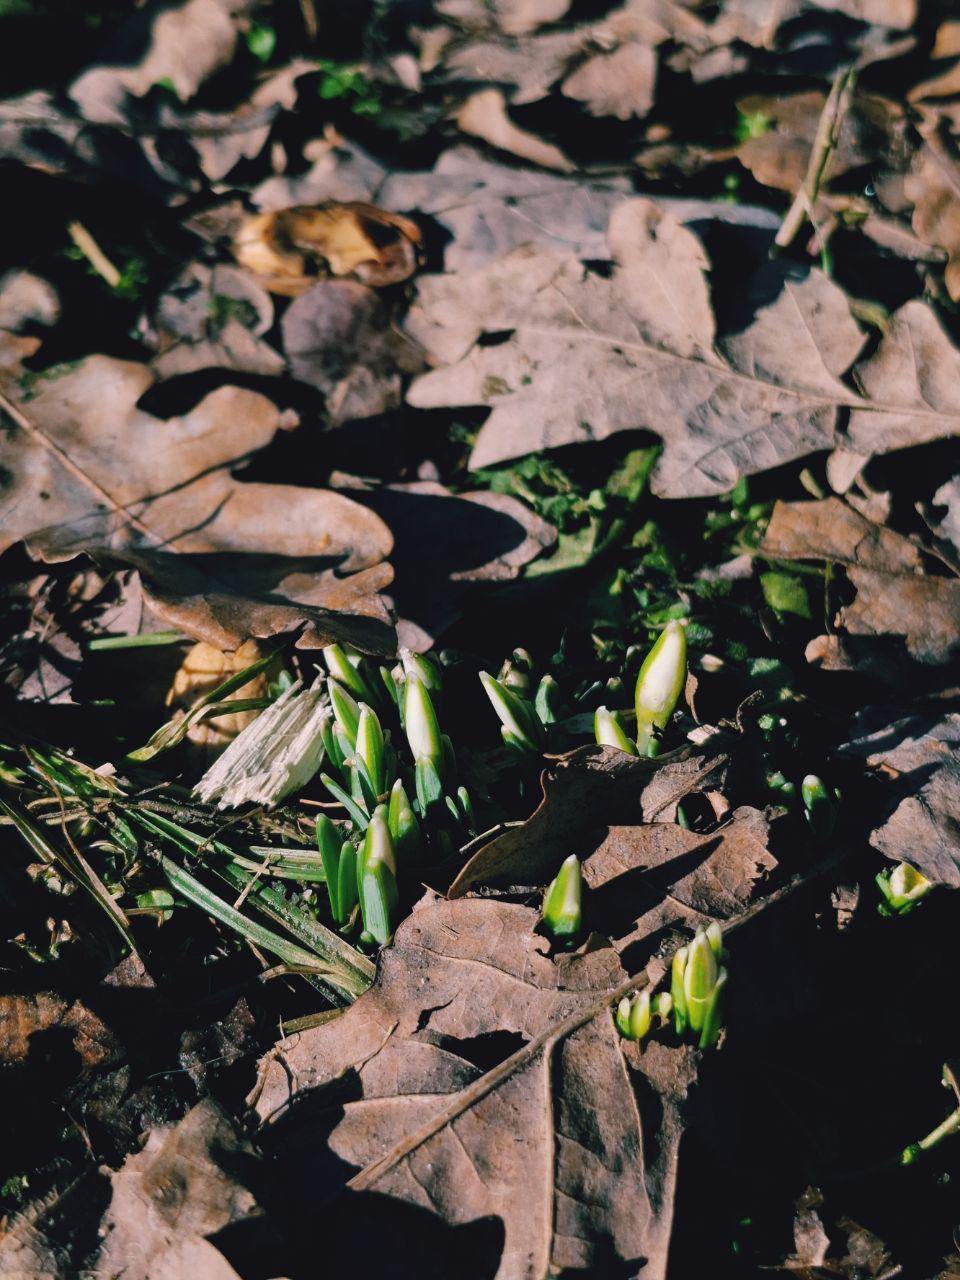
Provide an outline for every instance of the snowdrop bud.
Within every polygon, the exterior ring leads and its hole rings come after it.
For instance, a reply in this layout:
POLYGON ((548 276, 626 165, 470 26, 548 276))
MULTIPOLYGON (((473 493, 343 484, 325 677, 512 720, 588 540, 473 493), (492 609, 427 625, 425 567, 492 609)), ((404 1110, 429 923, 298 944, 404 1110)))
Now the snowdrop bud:
POLYGON ((385 945, 392 937, 392 919, 398 903, 395 856, 388 826, 386 805, 379 805, 373 814, 364 837, 357 866, 360 902, 365 934, 381 945, 385 945))
POLYGON ((615 747, 628 754, 636 756, 638 754, 636 746, 623 729, 615 712, 611 712, 604 705, 596 710, 594 720, 594 729, 596 741, 599 745, 615 747))
POLYGON ((351 693, 357 700, 372 701, 372 694, 368 683, 359 667, 360 655, 353 652, 338 644, 332 644, 323 649, 323 657, 330 676, 351 693))
POLYGON ((443 685, 441 672, 437 664, 426 655, 415 653, 411 649, 401 648, 400 653, 404 673, 407 678, 419 679, 438 704, 442 694, 443 685))
POLYGON ((655 730, 663 730, 673 714, 686 680, 686 636, 684 626, 674 619, 669 622, 643 662, 637 678, 635 694, 638 742, 641 754, 646 754, 657 738, 655 730))
POLYGON ((442 765, 443 751, 437 716, 427 687, 420 679, 408 675, 404 688, 404 726, 409 745, 416 762, 429 761, 438 771, 442 765))
POLYGON ((375 712, 365 704, 361 704, 356 740, 356 754, 365 768, 368 783, 375 797, 379 797, 385 789, 386 785, 384 773, 384 737, 379 720, 375 712))
POLYGON ((576 855, 570 855, 563 863, 556 877, 549 886, 544 896, 542 919, 546 931, 556 942, 570 942, 576 938, 582 927, 582 874, 580 862, 576 855))
POLYGON ((901 862, 895 868, 880 873, 876 878, 876 882, 885 900, 881 910, 888 915, 903 915, 913 909, 934 887, 934 883, 909 863, 901 862))
POLYGON ((560 688, 553 676, 547 673, 540 680, 535 697, 535 712, 543 725, 556 723, 560 715, 561 699, 561 693, 560 688))
POLYGON ((340 728, 352 747, 355 748, 360 716, 360 708, 358 704, 348 691, 335 680, 328 680, 328 689, 335 718, 340 728))
POLYGON ((804 815, 811 829, 819 839, 828 839, 832 832, 836 821, 837 811, 836 801, 820 777, 808 773, 804 778, 801 785, 801 796, 804 808, 804 815))

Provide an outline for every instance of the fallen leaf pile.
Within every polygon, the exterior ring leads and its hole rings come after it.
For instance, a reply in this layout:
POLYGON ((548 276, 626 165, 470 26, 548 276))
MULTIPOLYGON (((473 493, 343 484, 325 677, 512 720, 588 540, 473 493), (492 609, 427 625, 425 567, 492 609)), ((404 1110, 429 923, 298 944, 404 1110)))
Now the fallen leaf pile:
POLYGON ((954 675, 960 638, 960 24, 948 0, 440 0, 348 6, 249 0, 106 0, 79 19, 45 0, 0 0, 15 43, 63 22, 54 78, 18 70, 0 107, 0 143, 11 222, 0 266, 0 690, 10 723, 0 747, 6 853, 0 872, 0 1064, 10 1100, 0 1127, 0 1275, 158 1280, 364 1274, 425 1280, 716 1275, 933 1276, 951 1246, 957 1166, 948 1141, 907 1171, 893 1157, 941 1121, 931 1100, 941 1062, 957 1055, 948 960, 960 874, 960 728, 954 675), (195 701, 256 660, 264 666, 232 697, 259 701, 304 681, 313 725, 325 714, 317 651, 336 641, 393 663, 400 647, 439 655, 441 725, 454 744, 464 845, 428 839, 429 861, 399 864, 395 933, 379 952, 349 924, 334 934, 313 837, 317 814, 342 816, 317 776, 276 806, 238 805, 228 818, 197 797, 198 754, 214 755, 258 714, 257 706, 211 720, 195 701), (665 1023, 639 1043, 622 1037, 613 1016, 622 996, 669 988, 672 957, 708 924, 722 928, 731 993, 719 1050, 701 1051, 665 1023), (592 744, 597 706, 625 708, 648 638, 680 617, 691 649, 685 697, 657 757, 592 744), (475 676, 513 650, 502 671, 532 696, 543 670, 558 676, 544 757, 504 750, 475 676), (540 918, 544 890, 572 853, 582 864, 585 928, 569 950, 553 945, 540 918), (916 913, 881 917, 874 878, 905 861, 932 884, 916 913), (826 836, 802 802, 812 773, 839 799, 826 836), (354 966, 354 985, 339 987, 314 954, 354 966), (52 783, 88 762, 89 791, 52 783), (138 947, 118 963, 118 920, 138 947))

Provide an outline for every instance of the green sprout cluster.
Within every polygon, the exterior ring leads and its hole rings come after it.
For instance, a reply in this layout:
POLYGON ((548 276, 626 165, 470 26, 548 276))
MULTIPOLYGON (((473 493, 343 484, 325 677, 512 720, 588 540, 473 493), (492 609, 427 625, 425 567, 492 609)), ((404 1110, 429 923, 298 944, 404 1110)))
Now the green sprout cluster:
POLYGON ((361 941, 385 943, 391 938, 398 906, 397 877, 398 857, 401 864, 443 858, 474 832, 473 804, 467 789, 458 783, 455 753, 449 736, 441 732, 437 711, 442 705, 442 675, 433 660, 403 649, 400 663, 392 669, 374 663, 345 646, 335 644, 324 649, 330 710, 321 727, 327 769, 320 780, 349 814, 349 831, 344 835, 326 815, 317 820, 317 840, 324 865, 331 911, 338 928, 352 929, 358 914, 362 923, 361 941))
POLYGON ((480 680, 501 723, 501 735, 506 746, 521 755, 541 754, 546 747, 548 727, 558 721, 560 709, 560 688, 550 674, 543 675, 534 690, 534 663, 528 652, 518 647, 501 669, 498 678, 486 672, 480 672, 480 680))

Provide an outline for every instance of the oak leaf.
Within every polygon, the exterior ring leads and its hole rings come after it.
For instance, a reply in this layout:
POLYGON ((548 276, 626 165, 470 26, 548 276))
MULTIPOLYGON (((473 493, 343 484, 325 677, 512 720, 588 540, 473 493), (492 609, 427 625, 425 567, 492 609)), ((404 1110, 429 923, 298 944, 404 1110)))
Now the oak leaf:
POLYGON ((149 579, 151 602, 174 625, 222 649, 234 648, 249 637, 275 634, 310 619, 314 644, 338 632, 383 651, 391 645, 386 609, 378 594, 389 580, 390 533, 379 518, 339 494, 300 487, 238 482, 230 472, 290 421, 263 395, 234 387, 219 387, 184 416, 163 421, 137 407, 154 378, 144 366, 94 355, 63 372, 36 377, 25 391, 7 380, 2 403, 11 424, 0 447, 5 483, 0 499, 5 548, 22 539, 31 555, 49 561, 67 560, 84 551, 136 566, 149 579))
POLYGON ((840 379, 864 343, 842 291, 818 271, 799 276, 774 266, 762 275, 754 318, 741 330, 718 338, 706 278, 708 259, 697 237, 648 199, 620 202, 611 214, 608 238, 614 267, 609 279, 571 255, 534 246, 521 247, 474 274, 422 277, 407 327, 441 366, 413 381, 409 401, 422 408, 472 404, 492 406, 470 459, 473 467, 489 466, 539 449, 604 438, 623 429, 647 428, 662 436, 665 448, 651 479, 654 492, 667 497, 704 496, 730 489, 738 478, 830 446, 836 438, 839 405, 857 400, 840 379), (485 345, 482 335, 507 333, 507 340, 485 345))

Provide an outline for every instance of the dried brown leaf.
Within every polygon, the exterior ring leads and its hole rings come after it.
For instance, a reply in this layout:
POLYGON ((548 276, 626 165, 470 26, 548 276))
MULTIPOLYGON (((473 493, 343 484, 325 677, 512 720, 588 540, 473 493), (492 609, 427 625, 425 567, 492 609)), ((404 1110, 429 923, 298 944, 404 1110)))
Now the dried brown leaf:
MULTIPOLYGON (((621 1043, 608 1006, 626 982, 615 951, 598 943, 580 954, 550 959, 544 940, 534 933, 538 913, 529 908, 473 899, 449 902, 426 897, 397 931, 394 945, 383 953, 376 983, 343 1017, 280 1045, 266 1065, 257 1109, 271 1126, 264 1140, 289 1156, 292 1142, 308 1151, 328 1142, 355 1191, 373 1191, 428 1210, 451 1225, 493 1216, 503 1224, 497 1280, 575 1268, 638 1266, 641 1257, 651 1278, 665 1275, 684 1097, 692 1077, 695 1053, 653 1044, 639 1057, 621 1043), (500 1033, 522 1038, 524 1046, 484 1074, 456 1050, 500 1033), (641 1117, 631 1083, 634 1071, 641 1091, 652 1086, 659 1096, 658 1118, 641 1117), (336 1082, 354 1081, 351 1103, 338 1107, 336 1082)), ((653 980, 663 972, 662 962, 654 962, 653 980)))
POLYGON ((107 60, 84 71, 67 90, 86 120, 102 124, 127 124, 127 97, 141 98, 161 81, 169 83, 182 102, 191 99, 209 76, 232 60, 238 39, 238 19, 252 7, 251 0, 190 0, 174 8, 155 2, 130 19, 128 27, 117 33, 114 47, 106 49, 107 60), (128 62, 130 46, 143 48, 143 34, 147 35, 146 48, 135 63, 128 62))
POLYGON ((0 996, 0 1062, 5 1068, 29 1066, 32 1052, 43 1056, 44 1035, 52 1032, 54 1038, 67 1037, 81 1067, 85 1070, 99 1068, 117 1060, 122 1051, 114 1035, 99 1017, 78 1001, 71 1001, 53 992, 40 992, 33 994, 7 994, 0 996))
POLYGON ((960 886, 960 760, 960 715, 950 712, 941 718, 917 713, 891 718, 865 713, 853 739, 841 752, 873 769, 885 790, 871 819, 873 826, 870 843, 893 862, 906 861, 918 867, 931 880, 954 888, 960 886))
POLYGON ((575 845, 596 848, 612 822, 649 821, 666 812, 681 798, 717 772, 723 760, 703 761, 697 769, 671 776, 668 786, 662 781, 670 766, 661 760, 638 759, 610 747, 586 746, 556 760, 542 776, 542 798, 535 812, 524 823, 517 823, 473 853, 449 888, 449 896, 455 899, 478 887, 529 887, 546 882, 575 845))
POLYGON ((597 116, 614 116, 621 120, 646 116, 652 108, 655 98, 657 71, 657 54, 651 46, 631 41, 608 54, 599 54, 587 60, 563 82, 562 90, 565 96, 585 103, 591 114, 597 116))
POLYGON ((168 1280, 189 1275, 231 1280, 235 1273, 213 1246, 204 1239, 234 1222, 250 1218, 257 1206, 252 1194, 237 1181, 236 1170, 241 1159, 252 1151, 217 1105, 206 1100, 193 1108, 173 1129, 152 1129, 142 1150, 127 1158, 122 1168, 111 1174, 112 1198, 101 1229, 104 1237, 97 1268, 107 1274, 121 1274, 131 1280, 168 1280))
POLYGON ((314 286, 318 275, 350 276, 377 288, 407 279, 416 269, 421 242, 419 226, 409 219, 363 202, 328 202, 314 207, 302 206, 256 214, 246 219, 235 235, 233 250, 238 263, 256 275, 270 292, 295 298, 314 286))
POLYGON ((803 504, 778 502, 761 545, 761 554, 785 560, 824 560, 843 565, 858 594, 852 604, 841 608, 837 621, 853 636, 904 636, 910 654, 923 662, 946 662, 960 644, 960 579, 927 574, 923 552, 911 541, 894 530, 873 523, 837 497, 803 504))
POLYGON ((944 276, 947 289, 953 301, 960 300, 960 164, 949 146, 932 131, 915 158, 912 174, 907 178, 905 186, 906 195, 914 204, 912 223, 914 231, 922 241, 945 250, 949 254, 944 276))
POLYGON ((611 215, 608 240, 615 267, 610 279, 592 272, 574 256, 529 245, 474 273, 423 277, 407 326, 433 357, 447 365, 415 379, 408 396, 412 404, 426 408, 471 404, 492 406, 470 459, 473 467, 490 465, 543 448, 603 438, 618 431, 645 427, 660 434, 666 444, 651 481, 654 491, 665 496, 702 496, 728 490, 740 475, 764 470, 834 443, 838 405, 856 400, 839 379, 862 347, 863 338, 841 290, 816 270, 800 277, 774 265, 757 282, 756 310, 750 324, 718 342, 705 275, 708 260, 698 238, 650 200, 620 202, 611 215), (482 334, 510 331, 509 340, 492 345, 477 343, 482 334))
POLYGON ((183 417, 160 421, 136 406, 154 379, 143 366, 94 355, 58 375, 35 380, 26 399, 21 389, 7 384, 6 411, 14 427, 3 436, 2 459, 7 479, 1 502, 6 547, 22 539, 32 555, 54 562, 88 551, 134 564, 150 577, 152 600, 159 612, 186 631, 225 650, 312 618, 327 636, 337 630, 341 610, 345 629, 382 651, 390 646, 385 607, 376 594, 389 580, 390 533, 377 517, 338 494, 292 486, 239 483, 228 471, 269 441, 287 420, 263 395, 233 387, 219 387, 183 417))
POLYGON ((424 366, 422 356, 416 345, 391 325, 388 311, 376 292, 366 285, 351 280, 329 280, 316 283, 292 302, 281 321, 283 342, 292 375, 324 393, 326 414, 335 425, 380 414, 397 407, 401 402, 402 375, 417 372, 424 366))
POLYGON ((472 94, 457 111, 456 122, 461 130, 519 158, 550 169, 568 173, 574 171, 575 166, 558 147, 519 127, 509 117, 503 92, 494 88, 487 88, 472 94))

